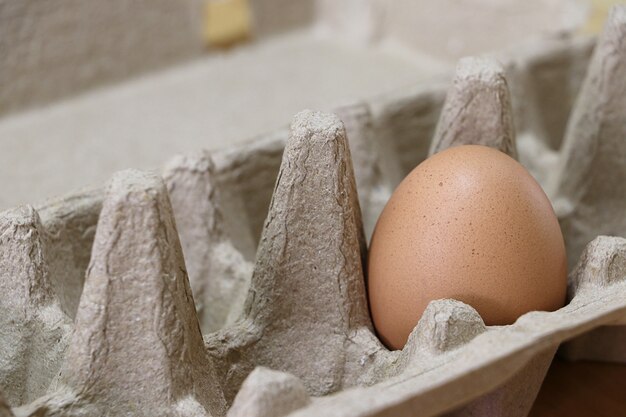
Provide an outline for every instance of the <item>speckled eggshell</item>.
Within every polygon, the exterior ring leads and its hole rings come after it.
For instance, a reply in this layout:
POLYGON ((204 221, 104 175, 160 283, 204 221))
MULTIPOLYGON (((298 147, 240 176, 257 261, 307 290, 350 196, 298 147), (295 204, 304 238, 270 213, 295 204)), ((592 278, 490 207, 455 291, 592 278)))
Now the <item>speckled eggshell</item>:
POLYGON ((373 321, 380 339, 391 349, 402 348, 429 302, 436 299, 453 298, 473 306, 480 314, 487 325, 504 325, 513 323, 520 315, 533 310, 552 311, 564 306, 567 281, 567 266, 563 237, 551 204, 539 185, 522 165, 502 152, 484 146, 469 145, 451 148, 432 156, 413 170, 397 188, 380 216, 371 240, 368 262, 368 294, 373 321))

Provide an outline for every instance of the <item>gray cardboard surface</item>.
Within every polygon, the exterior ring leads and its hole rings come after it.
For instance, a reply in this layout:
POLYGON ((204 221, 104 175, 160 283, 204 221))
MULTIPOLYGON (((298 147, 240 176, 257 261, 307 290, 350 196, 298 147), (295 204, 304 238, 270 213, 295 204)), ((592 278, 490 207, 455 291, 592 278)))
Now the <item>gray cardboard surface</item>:
MULTIPOLYGON (((474 308, 455 300, 432 300, 402 351, 389 351, 377 340, 368 314, 363 269, 366 247, 363 214, 376 218, 381 206, 364 207, 389 195, 398 180, 428 153, 437 120, 446 120, 445 85, 435 84, 338 109, 339 116, 306 110, 295 116, 289 130, 278 132, 243 148, 175 157, 165 166, 164 175, 134 170, 119 171, 104 188, 80 192, 36 207, 25 206, 0 213, 0 414, 22 416, 243 416, 418 416, 455 415, 526 416, 557 347, 567 342, 562 351, 570 357, 621 360, 623 326, 626 322, 626 238, 601 234, 626 235, 616 220, 611 231, 596 229, 595 216, 581 217, 574 223, 587 233, 583 244, 579 233, 563 227, 574 267, 569 274, 568 304, 555 312, 528 312, 510 326, 486 326, 474 308)), ((626 165, 622 156, 622 125, 613 115, 624 114, 621 71, 624 60, 624 7, 617 7, 601 37, 571 118, 562 151, 535 163, 534 170, 551 185, 550 168, 559 165, 558 178, 578 178, 568 162, 579 149, 592 149, 586 176, 598 186, 584 194, 561 219, 565 224, 574 212, 623 213, 626 201, 620 194, 626 165), (582 135, 580 118, 591 111, 597 124, 586 124, 582 135)), ((546 119, 528 115, 539 91, 531 87, 540 75, 518 55, 512 62, 503 55, 498 77, 509 77, 512 115, 522 114, 516 133, 516 152, 522 162, 553 145, 548 136, 530 135, 546 127, 546 119)), ((559 70, 577 80, 579 66, 588 59, 588 44, 565 39, 561 47, 570 57, 559 70)), ((525 55, 529 62, 563 56, 539 45, 525 55)), ((477 136, 466 129, 454 140, 472 144, 477 136)), ((511 125, 494 124, 486 135, 502 129, 512 138, 511 125)), ((569 183, 550 195, 556 198, 575 188, 569 183)), ((479 117, 468 107, 465 118, 479 117)))

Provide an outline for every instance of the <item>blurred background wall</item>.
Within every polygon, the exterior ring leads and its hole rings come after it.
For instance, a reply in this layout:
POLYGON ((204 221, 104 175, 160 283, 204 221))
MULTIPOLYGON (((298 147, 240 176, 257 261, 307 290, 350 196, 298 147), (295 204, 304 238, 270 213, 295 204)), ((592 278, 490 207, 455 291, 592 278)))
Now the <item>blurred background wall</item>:
MULTIPOLYGON (((0 0, 0 115, 35 105, 46 103, 103 84, 124 79, 140 73, 161 68, 196 57, 211 49, 203 34, 208 23, 206 10, 211 4, 223 1, 182 0, 0 0)), ((314 0, 250 0, 244 3, 254 18, 254 33, 258 38, 310 23, 313 18, 314 0)))
POLYGON ((239 13, 250 13, 249 35, 257 39, 313 24, 324 33, 358 42, 386 41, 442 59, 455 59, 461 56, 500 48, 517 40, 540 33, 575 30, 584 25, 592 8, 588 1, 578 0, 289 0, 0 0, 0 115, 52 101, 84 90, 191 59, 212 50, 210 26, 227 27, 231 18, 239 13), (230 13, 219 13, 223 10, 230 7, 230 13))

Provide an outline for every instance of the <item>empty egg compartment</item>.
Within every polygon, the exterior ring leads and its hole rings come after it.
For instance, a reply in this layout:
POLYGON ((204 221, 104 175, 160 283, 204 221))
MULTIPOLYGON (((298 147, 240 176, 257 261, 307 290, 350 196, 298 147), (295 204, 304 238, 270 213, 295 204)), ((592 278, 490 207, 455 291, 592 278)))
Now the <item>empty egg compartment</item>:
POLYGON ((562 39, 529 45, 527 50, 490 57, 460 61, 453 84, 434 83, 338 109, 336 115, 307 111, 297 114, 290 127, 238 148, 213 153, 199 152, 172 158, 161 175, 133 170, 118 172, 104 188, 85 191, 34 207, 20 207, 0 214, 0 320, 2 355, 0 366, 0 415, 31 416, 156 415, 204 416, 342 416, 527 415, 558 345, 566 355, 618 360, 620 327, 626 319, 626 239, 599 235, 626 235, 621 214, 626 203, 625 125, 619 115, 626 109, 626 8, 615 8, 590 58, 593 43, 585 39, 562 39), (431 151, 476 140, 519 157, 546 189, 560 217, 570 259, 569 303, 559 311, 526 313, 511 326, 488 327, 473 308, 455 300, 432 301, 402 351, 389 351, 376 339, 368 313, 363 276, 366 240, 383 205, 400 179, 431 151), (606 348, 584 341, 594 332, 603 332, 606 348), (560 106, 543 107, 553 99, 560 106))

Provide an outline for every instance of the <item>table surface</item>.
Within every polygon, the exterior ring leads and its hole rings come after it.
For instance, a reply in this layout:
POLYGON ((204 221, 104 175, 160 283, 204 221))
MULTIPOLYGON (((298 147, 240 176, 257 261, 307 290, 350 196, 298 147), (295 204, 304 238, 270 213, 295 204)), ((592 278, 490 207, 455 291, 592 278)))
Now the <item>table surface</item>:
POLYGON ((626 365, 586 361, 570 362, 556 358, 551 366, 529 417, 607 417, 626 416, 626 365))

